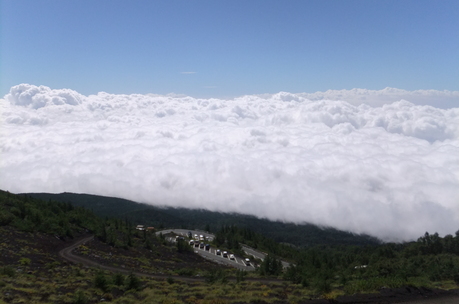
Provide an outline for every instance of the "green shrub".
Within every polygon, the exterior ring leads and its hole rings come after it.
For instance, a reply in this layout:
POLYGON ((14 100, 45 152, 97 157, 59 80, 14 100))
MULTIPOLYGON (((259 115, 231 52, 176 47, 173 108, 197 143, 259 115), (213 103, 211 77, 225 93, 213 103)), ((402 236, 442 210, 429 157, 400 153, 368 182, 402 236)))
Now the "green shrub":
POLYGON ((23 258, 25 257, 19 259, 19 264, 23 266, 27 266, 31 264, 31 259, 27 258, 23 258))
POLYGON ((106 292, 108 289, 108 281, 106 277, 102 271, 99 271, 96 275, 94 279, 94 285, 95 287, 100 289, 104 292, 106 292))
POLYGON ((175 283, 175 279, 170 277, 169 277, 165 280, 170 284, 174 284, 175 283))
POLYGON ((228 282, 228 278, 226 273, 224 270, 220 269, 209 270, 205 278, 206 282, 210 284, 217 283, 226 283, 228 282))
POLYGON ((239 283, 245 280, 245 275, 246 277, 247 273, 245 270, 237 270, 236 275, 236 282, 239 283))
POLYGON ((453 279, 456 284, 459 284, 459 272, 453 275, 453 279))
POLYGON ((193 276, 195 274, 195 270, 190 268, 184 268, 177 270, 176 273, 181 276, 193 276))
POLYGON ((79 290, 74 294, 73 302, 71 303, 76 304, 84 304, 88 303, 88 299, 86 295, 85 295, 83 291, 79 290))
POLYGON ((127 290, 140 290, 141 286, 141 282, 140 280, 135 274, 131 273, 127 278, 127 285, 126 283, 127 290))
POLYGON ((124 276, 120 273, 116 273, 113 279, 113 281, 114 285, 119 286, 125 285, 124 284, 125 279, 124 276))
POLYGON ((14 277, 16 274, 16 272, 14 268, 10 266, 6 266, 2 267, 0 274, 5 275, 9 277, 14 277))
POLYGON ((322 294, 329 293, 331 290, 331 286, 330 281, 325 278, 318 278, 314 283, 314 287, 316 292, 320 294, 322 294))
POLYGON ((0 226, 8 225, 9 224, 14 220, 15 216, 6 210, 0 210, 0 226))

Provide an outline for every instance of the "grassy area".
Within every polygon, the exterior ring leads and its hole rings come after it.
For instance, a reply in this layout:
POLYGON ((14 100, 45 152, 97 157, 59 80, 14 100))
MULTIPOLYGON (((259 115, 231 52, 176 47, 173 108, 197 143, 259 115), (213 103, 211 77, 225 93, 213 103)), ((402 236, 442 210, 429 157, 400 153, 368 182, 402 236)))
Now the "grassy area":
POLYGON ((319 292, 317 285, 306 286, 286 282, 267 282, 245 281, 238 282, 223 280, 192 282, 187 282, 171 278, 165 279, 153 279, 104 271, 94 268, 85 268, 78 265, 68 265, 64 263, 55 263, 46 269, 33 269, 28 266, 13 265, 0 267, 0 303, 76 303, 80 304, 105 302, 120 303, 218 303, 298 303, 313 298, 334 299, 340 295, 377 292, 382 288, 395 288, 406 285, 419 286, 427 286, 447 289, 458 287, 453 281, 445 281, 430 283, 427 279, 423 281, 418 278, 409 279, 408 283, 389 279, 372 280, 354 279, 349 281, 344 285, 333 284, 326 292, 319 292))
POLYGON ((4 272, 0 275, 0 298, 7 303, 94 303, 102 301, 110 301, 114 303, 206 303, 263 302, 271 303, 276 302, 291 302, 315 296, 311 290, 303 288, 299 285, 284 283, 265 283, 244 281, 239 283, 231 282, 224 283, 188 282, 171 279, 161 280, 118 274, 75 266, 61 264, 45 271, 30 271, 25 267, 2 266, 14 271, 4 272))

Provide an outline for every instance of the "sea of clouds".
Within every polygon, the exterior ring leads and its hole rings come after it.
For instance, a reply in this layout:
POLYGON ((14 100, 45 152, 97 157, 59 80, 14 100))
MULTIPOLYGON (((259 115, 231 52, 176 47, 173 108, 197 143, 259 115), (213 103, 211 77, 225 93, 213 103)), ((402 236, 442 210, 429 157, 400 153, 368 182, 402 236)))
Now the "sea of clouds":
POLYGON ((84 96, 72 90, 22 84, 13 87, 0 101, 0 188, 12 192, 75 192, 114 196, 157 205, 203 208, 216 211, 239 212, 282 221, 313 223, 359 233, 366 233, 388 240, 406 240, 418 238, 426 231, 447 234, 459 230, 459 92, 441 91, 407 91, 388 88, 378 91, 360 89, 297 94, 285 93, 244 96, 228 100, 216 99, 200 99, 177 95, 115 95, 102 92, 96 95, 84 96))

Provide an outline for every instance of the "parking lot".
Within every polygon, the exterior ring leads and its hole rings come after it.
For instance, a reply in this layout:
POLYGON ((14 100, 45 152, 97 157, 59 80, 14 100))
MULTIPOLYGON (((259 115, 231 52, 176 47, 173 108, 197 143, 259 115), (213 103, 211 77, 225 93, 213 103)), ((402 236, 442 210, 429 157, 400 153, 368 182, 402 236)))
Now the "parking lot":
MULTIPOLYGON (((191 240, 196 243, 191 245, 194 252, 200 255, 209 260, 211 260, 217 263, 231 266, 242 270, 251 271, 255 270, 254 264, 250 260, 247 264, 244 258, 234 255, 234 258, 231 252, 227 253, 225 258, 223 249, 219 252, 222 254, 217 254, 218 248, 211 247, 210 245, 207 251, 205 245, 210 243, 214 237, 212 234, 199 231, 192 231, 188 230, 180 229, 171 229, 167 230, 164 230, 160 232, 157 232, 157 234, 161 233, 165 234, 174 233, 179 237, 183 237, 185 241, 189 243, 189 238, 188 233, 189 231, 193 234, 191 240), (204 246, 202 247, 200 246, 201 242, 204 246)), ((170 242, 175 242, 177 237, 173 236, 174 237, 167 237, 166 240, 170 242)))
POLYGON ((217 254, 217 248, 210 247, 208 251, 204 248, 196 247, 193 246, 194 252, 201 255, 206 258, 213 260, 218 263, 222 263, 230 265, 237 268, 245 270, 250 271, 255 269, 252 263, 250 262, 246 264, 245 259, 236 255, 232 256, 232 253, 228 252, 225 258, 223 251, 220 251, 220 254, 217 254))

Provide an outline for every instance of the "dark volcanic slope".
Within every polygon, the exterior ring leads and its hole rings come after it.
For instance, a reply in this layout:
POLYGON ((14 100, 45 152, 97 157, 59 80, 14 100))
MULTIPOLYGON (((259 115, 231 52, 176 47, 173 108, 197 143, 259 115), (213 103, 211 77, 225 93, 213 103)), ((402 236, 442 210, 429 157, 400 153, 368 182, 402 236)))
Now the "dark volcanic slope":
POLYGON ((290 223, 276 222, 257 218, 253 216, 231 213, 222 213, 199 209, 173 208, 164 208, 138 203, 124 199, 92 195, 68 193, 55 194, 43 193, 27 193, 26 195, 46 200, 53 200, 67 202, 90 209, 99 216, 117 217, 126 218, 134 222, 157 227, 161 226, 175 228, 192 228, 203 229, 207 226, 214 231, 218 229, 223 225, 235 225, 249 228, 277 241, 291 244, 302 247, 326 244, 341 245, 364 245, 381 243, 378 239, 365 235, 358 235, 331 228, 324 228, 309 224, 298 225, 290 223))

